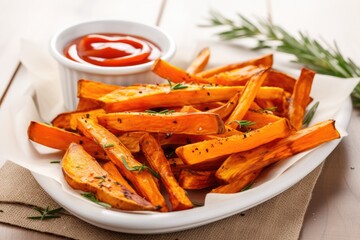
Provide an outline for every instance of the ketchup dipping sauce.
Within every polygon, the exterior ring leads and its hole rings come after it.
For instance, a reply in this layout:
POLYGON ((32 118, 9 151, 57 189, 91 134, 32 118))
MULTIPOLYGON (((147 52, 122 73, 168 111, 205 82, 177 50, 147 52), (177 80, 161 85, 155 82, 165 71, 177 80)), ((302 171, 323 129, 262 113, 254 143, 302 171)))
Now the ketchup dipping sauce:
POLYGON ((89 34, 75 39, 67 44, 64 49, 64 54, 67 58, 80 63, 99 66, 110 67, 115 67, 139 65, 145 63, 155 60, 161 56, 161 49, 153 43, 146 39, 136 36, 114 33, 95 33, 93 34, 89 34))

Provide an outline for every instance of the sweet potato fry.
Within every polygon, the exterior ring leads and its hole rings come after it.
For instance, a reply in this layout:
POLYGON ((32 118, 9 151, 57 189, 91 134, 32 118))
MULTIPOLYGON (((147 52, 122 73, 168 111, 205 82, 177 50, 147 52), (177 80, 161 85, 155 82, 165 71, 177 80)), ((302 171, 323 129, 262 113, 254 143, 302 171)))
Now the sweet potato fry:
POLYGON ((264 80, 267 78, 269 70, 267 69, 266 69, 253 76, 250 80, 246 83, 245 88, 239 100, 237 105, 234 110, 231 114, 226 122, 229 126, 233 128, 237 128, 238 124, 233 121, 238 120, 242 120, 255 98, 264 80))
POLYGON ((317 124, 311 127, 300 130, 283 139, 271 142, 251 150, 230 155, 218 170, 216 173, 216 177, 221 180, 229 183, 241 178, 250 173, 263 168, 273 163, 315 147, 321 144, 340 137, 334 125, 335 125, 333 120, 329 120, 317 124))
POLYGON ((184 169, 180 172, 179 179, 179 183, 182 188, 187 189, 195 190, 196 189, 202 189, 210 187, 215 185, 216 183, 215 172, 214 170, 204 171, 197 171, 189 169, 184 169))
POLYGON ((108 160, 108 159, 103 149, 96 144, 96 143, 89 139, 76 133, 71 132, 55 127, 45 124, 37 122, 32 121, 28 128, 28 136, 30 140, 48 147, 60 150, 66 151, 72 142, 77 143, 83 146, 86 151, 92 156, 96 158, 104 160, 108 160))
POLYGON ((211 193, 236 193, 241 191, 254 181, 258 176, 260 174, 261 170, 257 170, 246 175, 241 178, 234 181, 225 185, 222 185, 218 187, 211 190, 211 193))
POLYGON ((219 158, 234 153, 248 150, 269 142, 278 138, 282 138, 288 136, 290 132, 290 128, 288 123, 286 119, 283 118, 278 121, 265 126, 262 128, 240 135, 234 135, 229 137, 210 140, 205 141, 187 145, 176 148, 176 153, 187 165, 191 165, 201 163, 215 161, 219 158))
POLYGON ((110 161, 106 162, 107 163, 102 164, 102 168, 110 175, 110 177, 118 183, 124 186, 131 192, 135 194, 137 193, 121 174, 114 163, 110 161))
POLYGON ((85 116, 94 120, 97 120, 97 116, 107 113, 102 109, 94 109, 96 110, 84 111, 75 111, 63 113, 60 114, 51 121, 52 125, 59 128, 63 128, 69 130, 76 130, 77 128, 77 118, 83 116, 85 116))
POLYGON ((269 73, 268 78, 264 80, 263 86, 267 86, 278 87, 282 88, 286 91, 290 93, 292 93, 296 82, 296 79, 282 72, 272 69, 271 69, 269 73))
POLYGON ((267 68, 272 66, 273 62, 273 57, 271 53, 270 55, 266 55, 258 58, 242 62, 218 67, 201 72, 195 75, 202 78, 208 78, 215 75, 216 74, 220 74, 218 73, 229 71, 247 66, 252 65, 257 66, 261 66, 267 68))
POLYGON ((94 193, 99 200, 107 203, 116 208, 123 210, 155 210, 155 208, 152 204, 136 194, 132 192, 123 185, 119 184, 112 177, 108 175, 106 171, 102 169, 98 162, 93 158, 79 145, 75 143, 72 143, 65 154, 61 163, 65 179, 71 187, 75 189, 94 193))
POLYGON ((249 80, 256 74, 260 71, 264 70, 265 68, 252 65, 248 65, 250 66, 247 66, 229 71, 223 72, 220 73, 208 78, 209 81, 213 84, 217 84, 227 86, 236 86, 245 85, 247 82, 249 80))
POLYGON ((129 132, 121 134, 119 137, 118 137, 122 144, 124 144, 128 150, 129 149, 132 153, 136 153, 140 152, 140 147, 139 142, 141 138, 145 133, 143 132, 129 132))
MULTIPOLYGON (((187 88, 176 90, 171 90, 169 86, 159 86, 145 87, 137 89, 133 89, 129 88, 119 89, 101 97, 99 100, 103 104, 103 108, 108 112, 116 112, 127 111, 137 109, 149 109, 163 107, 181 106, 198 104, 221 101, 227 101, 238 92, 242 92, 245 86, 227 86, 221 87, 211 86, 185 85, 187 88)), ((284 89, 273 87, 261 87, 257 93, 256 97, 260 99, 281 99, 284 94, 284 89)))
POLYGON ((296 82, 294 90, 290 100, 289 110, 288 114, 290 122, 290 123, 294 128, 298 130, 302 128, 302 124, 305 111, 307 104, 309 103, 310 93, 311 88, 315 72, 312 71, 305 68, 303 68, 301 72, 301 74, 299 78, 296 82))
POLYGON ((145 156, 152 169, 159 173, 161 180, 165 187, 165 188, 169 195, 169 199, 172 206, 172 210, 176 211, 180 210, 189 209, 193 207, 192 203, 187 196, 185 191, 180 187, 173 174, 170 166, 166 158, 160 145, 152 135, 145 133, 141 139, 140 142, 141 149, 145 156))
POLYGON ((96 99, 117 89, 122 88, 121 86, 112 85, 94 81, 82 79, 81 78, 78 82, 78 90, 77 95, 79 98, 92 99, 96 99))
POLYGON ((221 117, 220 118, 224 120, 225 119, 231 114, 236 107, 240 98, 240 93, 236 93, 227 103, 219 107, 212 109, 211 109, 206 112, 217 114, 221 117))
POLYGON ((257 129, 265 126, 269 124, 277 121, 281 118, 267 111, 262 110, 256 111, 252 111, 250 110, 245 114, 244 119, 254 123, 254 124, 247 127, 247 128, 252 129, 257 129))
POLYGON ((138 169, 144 169, 146 168, 141 168, 142 164, 135 160, 130 151, 121 143, 119 139, 106 129, 92 120, 84 118, 78 118, 78 128, 83 134, 96 142, 103 147, 109 158, 119 169, 122 175, 123 175, 132 183, 139 194, 149 201, 161 211, 168 211, 168 209, 164 198, 161 194, 153 177, 149 171, 142 171, 138 169))
POLYGON ((98 117, 98 120, 100 124, 109 129, 113 129, 121 131, 144 131, 151 132, 174 133, 179 134, 200 135, 224 133, 224 123, 217 114, 198 112, 200 113, 171 113, 167 114, 128 112, 120 112, 116 113, 112 113, 103 115, 98 117))
POLYGON ((210 56, 210 49, 208 48, 203 48, 196 57, 191 63, 190 66, 185 71, 191 74, 195 74, 202 71, 206 66, 209 60, 210 56))
POLYGON ((152 71, 157 75, 172 82, 176 83, 180 83, 184 82, 189 83, 202 83, 207 84, 211 83, 208 79, 199 77, 193 74, 187 72, 159 58, 154 63, 152 67, 152 71))
POLYGON ((84 98, 79 98, 79 101, 77 106, 76 111, 86 111, 101 108, 101 105, 97 100, 84 98))

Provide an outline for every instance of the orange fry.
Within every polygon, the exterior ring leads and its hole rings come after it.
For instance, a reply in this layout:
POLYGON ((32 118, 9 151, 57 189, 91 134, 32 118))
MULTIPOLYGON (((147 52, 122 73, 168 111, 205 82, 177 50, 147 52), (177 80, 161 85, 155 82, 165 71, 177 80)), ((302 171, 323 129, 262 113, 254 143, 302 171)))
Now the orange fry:
POLYGON ((176 83, 180 83, 184 82, 189 83, 203 83, 207 84, 211 83, 210 81, 205 78, 202 78, 195 75, 187 72, 177 67, 172 65, 164 60, 160 59, 157 59, 154 63, 152 67, 152 71, 159 76, 172 82, 176 83))
POLYGON ((264 69, 263 67, 259 67, 252 65, 248 65, 250 66, 247 66, 229 71, 223 72, 220 73, 208 78, 208 79, 211 83, 216 84, 227 86, 236 86, 245 85, 249 79, 260 71, 264 69))
POLYGON ((87 137, 93 140, 103 147, 109 158, 119 169, 122 175, 124 175, 134 186, 137 192, 155 206, 157 206, 159 211, 168 211, 168 209, 164 198, 159 191, 156 181, 149 171, 137 171, 136 169, 142 166, 142 164, 136 160, 128 149, 121 143, 119 139, 106 129, 92 120, 84 118, 78 118, 78 129, 87 137))
POLYGON ((72 142, 82 145, 85 150, 92 156, 96 158, 104 160, 108 160, 108 159, 103 149, 100 147, 93 141, 87 138, 76 133, 71 132, 55 127, 45 124, 37 122, 32 121, 28 128, 28 136, 30 140, 48 147, 61 150, 66 151, 72 142))
POLYGON ((198 189, 202 189, 210 187, 216 184, 215 172, 214 170, 204 171, 197 171, 189 169, 184 169, 180 172, 179 179, 179 185, 185 189, 189 189, 193 190, 198 189))
POLYGON ((299 78, 296 82, 294 90, 290 100, 289 110, 288 114, 290 123, 294 128, 298 130, 302 128, 302 124, 305 111, 307 105, 310 101, 310 95, 311 87, 315 73, 315 72, 305 68, 302 68, 301 74, 299 78))
POLYGON ((259 129, 240 135, 234 135, 229 137, 221 138, 214 139, 187 145, 176 148, 176 154, 188 165, 192 165, 200 163, 215 161, 219 158, 226 156, 233 153, 245 151, 259 146, 265 143, 267 143, 278 138, 282 138, 288 136, 290 132, 288 121, 283 118, 278 121, 265 126, 259 129))
POLYGON ((208 48, 204 48, 204 50, 203 48, 185 71, 191 74, 195 74, 202 71, 206 66, 209 60, 210 56, 210 49, 208 48))
POLYGON ((273 163, 307 150, 315 147, 323 143, 340 137, 340 135, 337 131, 333 120, 329 120, 317 124, 311 127, 302 129, 285 138, 275 141, 266 144, 245 152, 240 152, 229 156, 216 173, 216 177, 221 180, 229 183, 241 178, 248 174, 265 167, 273 163))
POLYGON ((270 54, 257 58, 242 62, 218 67, 201 72, 195 75, 202 78, 208 78, 213 76, 222 72, 230 71, 236 69, 251 65, 257 66, 261 66, 267 68, 272 66, 273 62, 273 56, 274 55, 270 54))
POLYGON ((223 121, 220 119, 219 115, 210 113, 199 112, 193 113, 184 113, 176 112, 167 114, 135 112, 120 112, 116 113, 111 113, 100 116, 98 118, 99 123, 109 129, 113 129, 121 131, 138 131, 157 132, 168 133, 183 134, 196 135, 217 134, 224 133, 225 130, 223 121))
POLYGON ((136 194, 136 192, 126 180, 121 174, 114 163, 110 161, 108 161, 102 165, 102 167, 111 177, 113 179, 118 183, 124 186, 131 192, 136 194))
POLYGON ((187 196, 183 188, 180 187, 173 174, 169 163, 164 154, 162 149, 160 145, 153 136, 149 134, 146 134, 141 138, 140 143, 141 149, 145 156, 148 162, 154 171, 158 172, 161 180, 164 185, 167 192, 168 192, 170 201, 172 206, 172 210, 176 211, 181 210, 192 208, 193 206, 191 202, 187 196))
POLYGON ((249 185, 250 184, 257 178, 261 171, 262 170, 258 170, 248 174, 243 177, 225 185, 222 185, 218 187, 211 190, 211 193, 235 193, 239 192, 249 185))
POLYGON ((236 107, 226 122, 227 124, 233 128, 237 128, 238 124, 233 121, 237 120, 242 120, 255 98, 257 93, 261 86, 264 80, 267 78, 269 70, 267 69, 266 69, 253 76, 246 84, 238 103, 236 107))

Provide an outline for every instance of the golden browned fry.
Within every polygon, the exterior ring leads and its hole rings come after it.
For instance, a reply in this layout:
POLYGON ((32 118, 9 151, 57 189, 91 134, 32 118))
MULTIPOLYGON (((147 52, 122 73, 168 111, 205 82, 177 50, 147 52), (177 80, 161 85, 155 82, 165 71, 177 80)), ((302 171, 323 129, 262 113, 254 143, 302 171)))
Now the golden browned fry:
POLYGON ((193 190, 198 189, 202 189, 210 187, 215 185, 216 183, 215 172, 214 170, 204 171, 199 171, 188 169, 184 169, 180 172, 179 179, 179 185, 185 189, 189 189, 193 190))
POLYGON ((315 147, 326 142, 340 137, 340 136, 334 125, 334 120, 329 120, 317 124, 311 127, 300 130, 285 138, 275 141, 245 152, 240 152, 229 156, 216 173, 216 177, 221 180, 227 182, 232 182, 245 176, 250 173, 263 168, 273 163, 315 147))
POLYGON ((259 129, 240 135, 234 135, 229 137, 221 138, 214 139, 187 145, 176 148, 176 154, 188 165, 190 165, 207 162, 216 161, 218 158, 226 156, 233 153, 240 152, 252 149, 261 145, 269 142, 278 138, 282 138, 288 136, 290 132, 290 128, 288 122, 284 117, 278 121, 267 125, 259 129))
POLYGON ((101 104, 96 100, 93 99, 79 98, 79 101, 77 106, 76 111, 87 111, 95 109, 101 108, 101 104))
POLYGON ((225 185, 222 185, 218 187, 211 190, 211 193, 235 193, 239 192, 248 186, 257 178, 261 171, 262 170, 259 170, 252 172, 239 179, 235 180, 232 182, 225 185))
POLYGON ((154 205, 161 211, 168 211, 168 209, 164 198, 161 194, 154 178, 149 171, 148 171, 136 160, 128 149, 122 144, 118 138, 106 129, 92 120, 84 118, 78 118, 78 129, 87 137, 93 140, 103 147, 109 158, 119 169, 122 175, 126 177, 133 185, 138 193, 154 205))
POLYGON ((86 151, 92 156, 96 158, 104 160, 108 160, 108 159, 103 149, 100 147, 93 141, 87 138, 76 133, 71 132, 55 127, 45 124, 37 122, 32 121, 28 128, 28 136, 30 140, 48 147, 60 150, 66 151, 72 142, 77 143, 83 146, 86 151))
POLYGON ((266 69, 253 76, 246 84, 244 89, 236 107, 227 120, 226 123, 227 124, 233 128, 237 128, 238 124, 234 121, 238 120, 242 120, 255 98, 264 80, 267 78, 269 70, 267 69, 266 69))
POLYGON ((155 207, 150 203, 138 195, 132 192, 123 185, 118 183, 102 169, 98 162, 93 158, 79 145, 75 143, 71 143, 61 162, 65 180, 73 189, 94 193, 97 199, 103 202, 110 204, 112 207, 123 210, 155 210, 155 207))
POLYGON ((82 79, 81 78, 78 82, 78 90, 77 95, 79 98, 92 99, 96 99, 117 89, 122 88, 121 86, 112 85, 94 81, 82 79))
POLYGON ((208 110, 207 112, 218 114, 223 120, 227 118, 233 111, 236 107, 240 98, 240 93, 236 93, 227 103, 219 107, 208 110))
POLYGON ((211 83, 208 79, 199 77, 175 66, 159 58, 154 63, 152 67, 152 71, 159 76, 172 82, 176 83, 180 83, 184 82, 189 83, 200 83, 207 84, 211 83))
POLYGON ((292 93, 296 82, 296 79, 295 78, 284 73, 273 69, 271 69, 269 73, 268 78, 264 80, 263 86, 270 86, 283 88, 286 91, 290 93, 292 93))
POLYGON ((292 95, 290 101, 288 116, 290 123, 294 128, 298 130, 302 128, 303 119, 307 104, 309 103, 310 95, 311 88, 315 72, 305 68, 302 68, 301 74, 299 78, 296 82, 294 90, 292 95))
POLYGON ((96 110, 82 111, 75 111, 62 113, 58 115, 51 122, 53 126, 66 129, 72 130, 76 130, 77 128, 77 118, 83 116, 85 116, 94 120, 97 120, 97 116, 107 113, 102 109, 94 109, 96 110))
POLYGON ((244 67, 235 69, 230 71, 222 72, 208 78, 209 81, 213 84, 217 84, 227 86, 236 86, 245 85, 249 79, 260 71, 265 69, 265 68, 252 65, 249 65, 244 67))
POLYGON ((124 186, 131 192, 135 194, 137 193, 121 174, 114 163, 110 161, 106 162, 107 163, 102 164, 102 168, 110 175, 110 177, 118 183, 124 186))
POLYGON ((245 114, 244 119, 254 123, 253 125, 250 125, 246 128, 253 129, 257 129, 265 126, 269 124, 277 121, 281 118, 277 116, 268 111, 261 110, 255 111, 250 110, 245 114))
POLYGON ((215 134, 224 133, 225 130, 223 122, 217 114, 200 112, 196 113, 170 113, 166 114, 137 112, 119 112, 117 113, 112 113, 103 115, 98 117, 98 120, 100 124, 109 129, 113 129, 121 131, 139 131, 156 132, 180 134, 198 135, 215 134))
POLYGON ((202 49, 196 57, 191 63, 189 67, 185 71, 191 74, 195 74, 202 71, 206 66, 209 60, 210 56, 210 50, 207 46, 207 48, 202 49))
POLYGON ((213 76, 222 72, 230 71, 236 69, 251 65, 257 66, 261 66, 267 68, 272 66, 273 62, 273 56, 274 55, 270 54, 258 58, 238 63, 231 64, 218 67, 201 72, 195 75, 199 76, 197 77, 208 78, 212 76, 213 76))
POLYGON ((165 188, 169 195, 169 199, 172 206, 172 210, 176 211, 181 210, 189 209, 193 207, 192 203, 187 196, 183 188, 180 187, 171 170, 171 168, 166 158, 160 145, 152 135, 146 133, 140 141, 141 149, 145 156, 148 162, 154 171, 158 172, 161 180, 165 187, 165 188))
MULTIPOLYGON (((238 92, 242 92, 244 90, 244 86, 225 86, 219 87, 215 86, 187 85, 183 85, 187 88, 182 89, 172 90, 171 91, 170 86, 158 86, 154 85, 152 86, 148 85, 141 88, 135 89, 129 88, 119 89, 108 94, 98 99, 102 104, 104 109, 108 112, 116 112, 127 111, 137 109, 150 109, 164 107, 168 107, 200 104, 221 101, 227 101, 238 92)), ((284 89, 273 87, 261 87, 256 95, 257 98, 262 99, 281 99, 284 94, 284 89)))
POLYGON ((137 153, 140 152, 140 147, 139 142, 141 138, 144 134, 144 132, 128 132, 122 134, 118 137, 119 139, 126 147, 128 149, 133 153, 137 153))

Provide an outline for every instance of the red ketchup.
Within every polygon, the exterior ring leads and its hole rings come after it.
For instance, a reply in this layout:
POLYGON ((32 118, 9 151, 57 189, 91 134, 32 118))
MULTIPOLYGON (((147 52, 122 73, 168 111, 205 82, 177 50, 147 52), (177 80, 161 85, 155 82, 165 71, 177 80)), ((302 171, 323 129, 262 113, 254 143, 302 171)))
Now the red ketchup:
POLYGON ((109 67, 130 66, 146 63, 154 60, 160 57, 161 51, 157 46, 148 40, 140 37, 127 35, 106 33, 106 34, 100 33, 102 34, 91 34, 80 37, 68 43, 64 50, 64 53, 66 57, 74 61, 86 64, 109 67))

